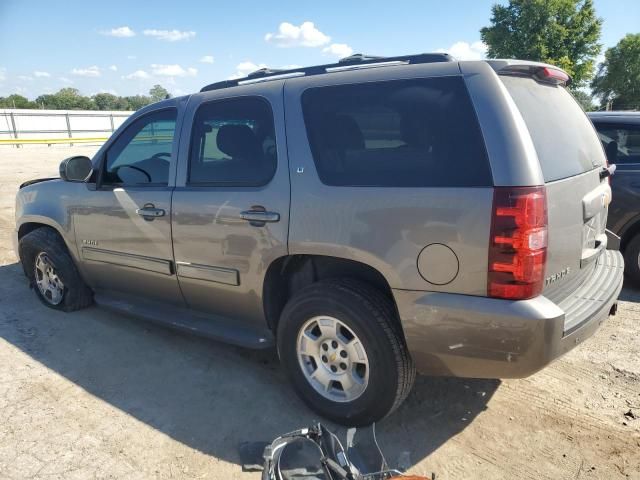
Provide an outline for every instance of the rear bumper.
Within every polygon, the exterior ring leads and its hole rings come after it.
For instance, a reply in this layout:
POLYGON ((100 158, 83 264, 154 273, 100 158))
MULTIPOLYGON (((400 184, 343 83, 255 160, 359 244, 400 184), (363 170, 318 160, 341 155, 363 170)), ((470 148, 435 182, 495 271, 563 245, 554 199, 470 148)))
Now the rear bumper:
POLYGON ((599 258, 593 275, 565 300, 556 304, 543 296, 521 301, 513 301, 444 293, 431 293, 397 290, 393 291, 401 318, 408 347, 418 370, 423 374, 481 378, 521 378, 533 374, 592 335, 607 318, 622 288, 624 264, 621 253, 607 249, 599 258))

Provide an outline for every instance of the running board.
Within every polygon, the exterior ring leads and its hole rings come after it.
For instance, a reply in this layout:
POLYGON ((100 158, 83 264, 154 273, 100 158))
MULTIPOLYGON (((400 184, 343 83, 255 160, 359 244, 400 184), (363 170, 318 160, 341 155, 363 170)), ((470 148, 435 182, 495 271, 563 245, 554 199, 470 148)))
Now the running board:
POLYGON ((229 319, 213 315, 207 315, 177 306, 146 300, 142 300, 125 295, 102 291, 104 292, 95 292, 94 299, 97 305, 112 311, 141 319, 174 329, 183 331, 200 336, 250 349, 265 349, 273 347, 275 343, 272 333, 266 329, 258 330, 249 326, 240 327, 229 319))

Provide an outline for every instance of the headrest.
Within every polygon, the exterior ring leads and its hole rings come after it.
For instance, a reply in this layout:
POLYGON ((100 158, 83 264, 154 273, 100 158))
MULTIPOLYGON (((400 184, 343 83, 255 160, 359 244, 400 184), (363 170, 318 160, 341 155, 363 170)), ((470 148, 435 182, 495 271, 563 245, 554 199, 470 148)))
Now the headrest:
POLYGON ((615 141, 611 141, 606 145, 605 149, 605 153, 607 157, 609 165, 610 164, 616 163, 617 159, 618 149, 618 143, 615 141))
POLYGON ((324 120, 324 129, 326 137, 326 143, 329 148, 341 150, 346 149, 363 149, 365 146, 364 137, 356 121, 351 117, 347 115, 339 115, 327 116, 324 120))
POLYGON ((251 128, 246 125, 223 125, 218 131, 216 140, 218 149, 227 155, 233 158, 238 157, 250 157, 254 155, 259 154, 260 150, 257 139, 251 128))
POLYGON ((406 114, 401 117, 400 127, 402 140, 409 146, 417 148, 424 148, 430 144, 431 126, 428 124, 427 119, 417 115, 408 115, 406 114))

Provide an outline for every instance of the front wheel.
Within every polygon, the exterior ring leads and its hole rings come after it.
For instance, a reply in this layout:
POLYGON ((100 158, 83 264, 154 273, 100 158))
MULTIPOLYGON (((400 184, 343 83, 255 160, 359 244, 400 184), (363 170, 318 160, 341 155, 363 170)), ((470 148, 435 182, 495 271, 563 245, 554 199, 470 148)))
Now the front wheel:
POLYGON ((328 419, 342 424, 359 426, 368 425, 390 414, 402 403, 408 394, 415 378, 415 370, 402 336, 393 304, 384 294, 366 284, 353 280, 328 280, 313 284, 296 293, 285 306, 278 328, 278 351, 282 362, 297 392, 310 407, 328 419))
POLYGON ((22 237, 19 243, 20 257, 24 271, 35 291, 40 301, 50 308, 71 312, 88 306, 93 302, 92 293, 81 277, 62 239, 57 232, 47 227, 43 227, 34 230, 22 237))

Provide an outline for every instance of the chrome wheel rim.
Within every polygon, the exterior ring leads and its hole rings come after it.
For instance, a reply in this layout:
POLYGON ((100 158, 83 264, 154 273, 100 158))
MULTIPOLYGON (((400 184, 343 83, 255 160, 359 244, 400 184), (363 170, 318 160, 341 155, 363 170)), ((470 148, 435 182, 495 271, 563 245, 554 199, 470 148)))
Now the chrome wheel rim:
POLYGON ((360 397, 366 390, 369 379, 369 362, 364 346, 361 341, 349 327, 338 319, 328 316, 318 316, 310 319, 302 327, 299 332, 296 345, 298 360, 303 374, 311 386, 326 399, 336 402, 351 402, 360 397))
POLYGON ((40 252, 36 258, 34 267, 35 271, 35 281, 38 289, 44 299, 51 305, 57 305, 61 303, 64 295, 64 285, 57 272, 53 264, 45 252, 40 252))

